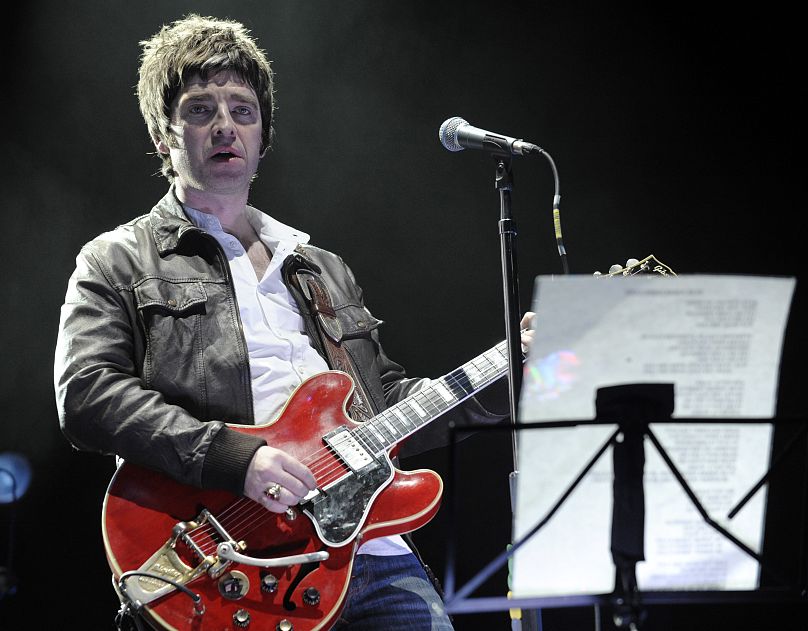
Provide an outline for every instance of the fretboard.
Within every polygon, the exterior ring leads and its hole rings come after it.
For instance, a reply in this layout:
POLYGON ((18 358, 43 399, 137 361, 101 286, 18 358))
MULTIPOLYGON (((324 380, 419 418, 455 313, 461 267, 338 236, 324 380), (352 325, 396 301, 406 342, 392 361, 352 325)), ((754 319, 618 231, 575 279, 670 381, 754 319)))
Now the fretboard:
POLYGON ((433 380, 426 386, 367 421, 353 431, 354 436, 370 451, 379 455, 485 387, 504 374, 508 367, 507 342, 503 342, 440 378, 433 380))

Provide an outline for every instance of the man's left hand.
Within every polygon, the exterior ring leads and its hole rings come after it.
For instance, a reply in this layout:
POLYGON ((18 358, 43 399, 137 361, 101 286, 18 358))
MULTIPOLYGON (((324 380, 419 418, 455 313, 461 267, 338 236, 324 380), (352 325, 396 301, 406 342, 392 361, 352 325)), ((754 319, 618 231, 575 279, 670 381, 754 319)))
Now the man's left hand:
POLYGON ((522 350, 526 355, 534 338, 533 324, 536 314, 533 312, 526 312, 520 323, 520 328, 522 331, 521 338, 522 350))

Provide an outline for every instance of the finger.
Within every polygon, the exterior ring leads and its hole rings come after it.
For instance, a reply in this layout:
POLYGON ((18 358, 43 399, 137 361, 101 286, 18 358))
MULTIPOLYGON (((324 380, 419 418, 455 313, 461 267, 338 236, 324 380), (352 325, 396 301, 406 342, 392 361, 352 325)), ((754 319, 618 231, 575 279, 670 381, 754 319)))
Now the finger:
POLYGON ((278 483, 271 484, 265 489, 264 493, 270 500, 287 507, 298 504, 302 498, 278 483))
POLYGON ((250 488, 261 491, 273 482, 278 482, 300 496, 304 496, 317 487, 316 481, 311 471, 293 456, 279 449, 268 446, 262 446, 256 453, 248 468, 247 480, 250 484, 250 488))
POLYGON ((290 505, 282 502, 281 499, 275 500, 264 494, 259 502, 268 510, 275 513, 282 513, 289 509, 290 505))
MULTIPOLYGON (((311 470, 295 458, 289 457, 282 461, 283 470, 301 484, 305 488, 299 489, 301 496, 305 495, 310 491, 317 489, 317 482, 311 470)), ((297 485, 289 487, 297 492, 297 485)))
POLYGON ((278 483, 289 495, 294 497, 287 503, 295 504, 312 490, 298 478, 284 470, 280 470, 267 474, 267 478, 269 481, 266 486, 268 487, 273 483, 278 483))

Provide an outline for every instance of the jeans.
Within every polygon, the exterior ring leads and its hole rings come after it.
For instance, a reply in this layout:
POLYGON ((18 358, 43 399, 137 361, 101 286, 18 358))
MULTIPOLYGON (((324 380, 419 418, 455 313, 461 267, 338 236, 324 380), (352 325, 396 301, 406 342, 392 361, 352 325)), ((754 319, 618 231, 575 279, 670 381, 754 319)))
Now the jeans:
POLYGON ((452 631, 452 625, 444 609, 442 601, 427 577, 421 565, 412 554, 392 556, 377 556, 360 554, 356 556, 346 599, 346 606, 338 622, 333 626, 333 631, 452 631))

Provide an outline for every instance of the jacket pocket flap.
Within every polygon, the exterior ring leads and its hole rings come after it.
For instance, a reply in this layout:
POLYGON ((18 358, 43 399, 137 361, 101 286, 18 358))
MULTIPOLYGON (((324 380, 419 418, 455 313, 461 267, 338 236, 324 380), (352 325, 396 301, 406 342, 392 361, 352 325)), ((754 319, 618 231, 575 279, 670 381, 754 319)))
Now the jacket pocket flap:
POLYGON ((349 339, 353 337, 365 336, 382 324, 382 321, 374 317, 364 306, 350 305, 344 305, 336 309, 336 313, 343 330, 343 339, 349 339))
POLYGON ((207 298, 203 283, 197 281, 191 282, 178 282, 155 278, 151 278, 143 281, 135 287, 135 299, 139 310, 151 307, 157 307, 177 313, 185 311, 194 306, 205 303, 207 298))

